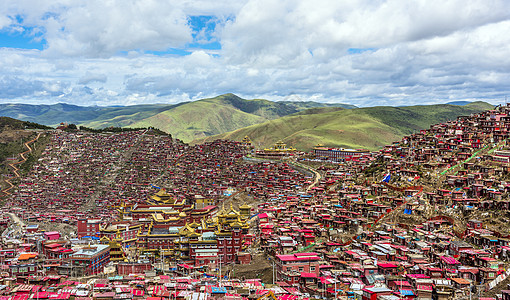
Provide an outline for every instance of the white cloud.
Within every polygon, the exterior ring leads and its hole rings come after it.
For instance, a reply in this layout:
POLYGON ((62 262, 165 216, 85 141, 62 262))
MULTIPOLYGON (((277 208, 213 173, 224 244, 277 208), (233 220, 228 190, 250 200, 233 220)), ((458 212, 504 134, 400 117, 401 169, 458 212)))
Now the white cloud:
POLYGON ((210 1, 204 0, 173 3, 150 0, 105 0, 60 1, 6 0, 6 5, 0 6, 0 29, 14 30, 20 26, 29 26, 41 31, 48 47, 43 51, 0 48, 0 67, 3 77, 0 83, 6 89, 0 93, 0 102, 21 101, 33 96, 32 101, 49 102, 58 100, 76 104, 92 105, 178 102, 230 92, 249 98, 287 99, 291 94, 304 100, 317 99, 328 102, 341 101, 359 105, 445 102, 460 99, 503 100, 510 90, 507 84, 510 75, 510 2, 503 0, 442 1, 436 0, 339 1, 333 0, 300 1, 286 0, 210 1), (222 44, 219 50, 187 48, 188 42, 203 43, 206 33, 200 31, 194 41, 189 16, 212 15, 217 21, 215 32, 209 33, 222 44), (144 51, 163 51, 173 47, 190 51, 190 55, 153 55, 144 51), (20 25, 16 18, 17 14, 24 17, 20 25))
POLYGON ((136 49, 164 51, 170 47, 179 47, 191 41, 191 31, 187 23, 187 17, 181 9, 154 0, 133 0, 111 1, 95 0, 97 1, 87 1, 82 5, 70 8, 54 18, 49 19, 47 23, 53 23, 50 31, 47 36, 48 44, 47 52, 51 54, 65 53, 69 55, 110 56, 120 51, 136 49))
POLYGON ((93 82, 105 83, 107 80, 107 76, 104 74, 95 74, 88 72, 78 80, 79 85, 80 84, 87 84, 93 82))

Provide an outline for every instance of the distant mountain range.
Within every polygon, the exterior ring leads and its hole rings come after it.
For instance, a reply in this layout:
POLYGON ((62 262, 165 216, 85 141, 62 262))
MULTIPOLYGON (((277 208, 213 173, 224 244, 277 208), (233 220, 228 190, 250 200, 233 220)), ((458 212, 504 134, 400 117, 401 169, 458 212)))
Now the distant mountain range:
POLYGON ((463 101, 455 102, 461 105, 442 105, 358 108, 347 104, 331 104, 308 101, 288 101, 276 102, 262 99, 246 100, 232 94, 225 94, 218 97, 170 105, 163 104, 107 107, 85 107, 65 104, 47 105, 0 104, 0 115, 26 121, 53 126, 66 122, 97 129, 108 127, 156 127, 185 142, 201 142, 221 138, 240 140, 247 135, 260 147, 268 147, 280 139, 302 150, 307 150, 319 143, 328 146, 375 149, 399 139, 404 135, 459 116, 491 109, 492 105, 482 102, 467 103, 463 101))
POLYGON ((246 136, 250 137, 257 148, 269 146, 280 140, 301 150, 308 150, 318 144, 333 147, 376 149, 400 139, 404 136, 419 130, 429 128, 430 125, 456 119, 459 115, 466 115, 492 109, 493 105, 483 102, 474 102, 462 106, 454 105, 438 105, 395 107, 376 107, 351 109, 331 108, 314 108, 280 118, 233 131, 209 137, 195 141, 196 143, 213 140, 219 138, 224 139, 241 140, 246 136))
POLYGON ((152 126, 169 133, 174 137, 187 142, 200 138, 230 131, 271 120, 302 111, 309 108, 328 107, 355 108, 355 106, 346 104, 330 104, 314 102, 289 101, 275 102, 261 99, 249 100, 243 99, 233 94, 226 94, 217 97, 172 105, 157 104, 153 105, 139 105, 119 107, 86 107, 64 104, 48 105, 0 104, 0 116, 5 116, 21 120, 34 122, 46 125, 55 126, 62 122, 66 122, 93 128, 118 127, 147 127, 152 126))
POLYGON ((452 101, 445 104, 455 105, 459 105, 462 106, 467 105, 473 102, 467 101, 452 101))

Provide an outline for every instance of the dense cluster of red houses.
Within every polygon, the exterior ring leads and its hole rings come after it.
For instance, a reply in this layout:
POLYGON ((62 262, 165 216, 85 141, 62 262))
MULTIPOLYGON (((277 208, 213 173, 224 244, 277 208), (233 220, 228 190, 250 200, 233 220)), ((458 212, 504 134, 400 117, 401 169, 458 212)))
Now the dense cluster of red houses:
MULTIPOLYGON (((35 298, 61 299, 93 297, 98 299, 157 298, 204 299, 208 297, 235 299, 274 297, 278 299, 305 299, 313 297, 368 299, 469 299, 497 290, 492 299, 510 299, 510 291, 505 287, 510 250, 510 232, 508 227, 495 228, 476 216, 509 209, 510 148, 507 144, 510 133, 510 106, 501 106, 492 110, 436 125, 408 136, 376 152, 357 151, 355 158, 333 155, 333 160, 323 152, 313 162, 324 161, 316 169, 316 182, 302 173, 293 163, 253 160, 244 157, 251 150, 240 142, 220 141, 192 146, 144 131, 112 134, 54 131, 51 141, 31 173, 24 177, 4 210, 23 219, 10 224, 2 234, 0 296, 8 300, 35 298), (273 267, 273 283, 252 279, 234 279, 216 275, 228 264, 247 264, 260 251, 273 267), (68 223, 76 227, 76 232, 42 232, 38 226, 52 222, 68 223), (224 202, 241 195, 258 205, 252 207, 243 203, 224 206, 224 202), (109 279, 77 280, 83 276, 105 274, 109 279), (32 223, 23 227, 22 222, 32 223)), ((310 160, 302 159, 301 166, 310 160)))

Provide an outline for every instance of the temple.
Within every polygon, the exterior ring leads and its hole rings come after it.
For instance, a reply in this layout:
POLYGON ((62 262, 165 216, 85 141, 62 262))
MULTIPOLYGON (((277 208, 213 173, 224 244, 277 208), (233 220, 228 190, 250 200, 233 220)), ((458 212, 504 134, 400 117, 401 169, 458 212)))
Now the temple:
POLYGON ((251 149, 252 147, 253 149, 253 145, 251 139, 247 136, 245 136, 241 142, 241 144, 247 148, 251 149))
POLYGON ((282 157, 295 155, 297 152, 296 148, 291 147, 287 147, 287 145, 282 141, 277 141, 272 147, 261 150, 256 151, 256 155, 260 157, 267 158, 282 158, 282 157))
POLYGON ((155 194, 149 197, 145 204, 126 205, 122 204, 119 208, 119 221, 110 223, 99 227, 99 233, 103 244, 110 245, 110 260, 116 262, 125 262, 126 258, 123 247, 135 246, 139 257, 146 257, 153 261, 160 259, 167 261, 178 261, 206 268, 220 263, 227 263, 236 261, 238 253, 245 249, 253 238, 248 234, 249 228, 248 219, 251 212, 251 206, 246 204, 241 205, 237 211, 230 203, 229 210, 224 207, 218 212, 217 206, 211 205, 196 209, 193 204, 187 204, 183 201, 177 201, 162 188, 155 194))
POLYGON ((355 159, 359 158, 366 155, 370 155, 370 151, 365 149, 356 149, 334 148, 324 147, 323 145, 319 144, 314 147, 313 152, 316 159, 320 159, 334 161, 339 161, 355 159))

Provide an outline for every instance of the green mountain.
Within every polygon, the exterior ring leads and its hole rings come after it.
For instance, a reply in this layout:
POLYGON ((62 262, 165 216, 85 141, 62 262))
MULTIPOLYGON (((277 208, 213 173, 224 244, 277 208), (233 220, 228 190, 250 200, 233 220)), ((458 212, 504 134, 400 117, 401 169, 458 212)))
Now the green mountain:
POLYGON ((218 139, 242 140, 243 136, 249 136, 257 148, 269 146, 280 140, 301 150, 309 150, 315 145, 320 143, 330 147, 363 148, 375 150, 400 138, 415 131, 427 128, 431 125, 455 119, 457 116, 470 114, 493 108, 492 105, 482 102, 475 102, 463 106, 451 105, 438 105, 395 107, 377 107, 350 109, 334 109, 328 112, 328 108, 310 109, 291 115, 222 134, 195 141, 200 142, 218 139))
POLYGON ((137 120, 143 119, 176 106, 174 105, 163 105, 159 104, 153 105, 139 105, 120 107, 85 107, 60 103, 53 105, 39 105, 17 104, 0 104, 0 116, 5 116, 20 120, 34 122, 46 125, 57 125, 62 122, 75 123, 75 124, 92 123, 102 124, 104 121, 107 125, 105 127, 115 126, 118 127, 128 125, 137 120))
MULTIPOLYGON (((299 112, 310 107, 319 107, 323 104, 314 102, 275 102, 262 99, 247 100, 239 97, 233 94, 226 94, 217 97, 190 102, 174 107, 144 119, 131 123, 129 127, 144 127, 153 126, 172 134, 172 136, 187 142, 197 139, 227 132, 252 125, 261 123, 299 112)), ((351 107, 352 106, 341 104, 335 105, 351 107)), ((91 123, 91 127, 97 126, 98 124, 91 123)), ((332 106, 332 104, 324 104, 326 106, 332 106)))
POLYGON ((226 94, 217 97, 172 105, 157 104, 153 105, 141 105, 113 107, 84 107, 66 104, 44 105, 9 104, 0 104, 0 115, 47 125, 55 126, 62 122, 71 123, 97 129, 108 127, 147 127, 152 126, 171 134, 175 137, 186 142, 199 138, 231 131, 237 129, 275 119, 311 108, 328 107, 334 109, 338 107, 352 108, 355 106, 344 104, 326 104, 309 101, 289 101, 275 102, 263 99, 245 100, 233 94, 226 94))
POLYGON ((282 101, 277 103, 283 103, 292 106, 296 107, 299 111, 311 108, 332 107, 339 107, 347 109, 350 109, 357 108, 357 106, 348 104, 338 103, 324 103, 309 101, 282 101))

